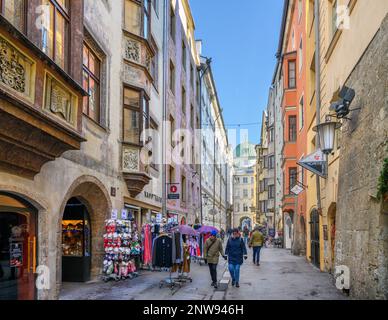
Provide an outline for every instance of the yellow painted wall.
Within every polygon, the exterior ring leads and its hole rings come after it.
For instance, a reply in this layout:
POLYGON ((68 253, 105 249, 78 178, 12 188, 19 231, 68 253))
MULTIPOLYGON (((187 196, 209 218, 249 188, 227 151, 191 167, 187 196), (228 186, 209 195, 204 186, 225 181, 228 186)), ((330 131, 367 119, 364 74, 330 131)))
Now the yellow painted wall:
MULTIPOLYGON (((388 0, 338 0, 338 5, 348 7, 349 17, 349 27, 333 33, 332 28, 332 0, 321 0, 320 4, 321 66, 321 122, 325 121, 325 116, 330 113, 329 108, 331 103, 335 98, 335 94, 344 84, 378 30, 388 11, 388 0)), ((329 164, 328 179, 321 179, 321 195, 322 205, 321 228, 321 270, 328 271, 332 268, 332 254, 330 236, 330 225, 328 217, 329 208, 333 208, 337 200, 340 150, 336 144, 333 156, 329 155, 329 164), (323 225, 327 225, 329 238, 326 242, 323 238, 323 225)), ((308 194, 307 207, 311 210, 316 203, 315 186, 315 177, 308 176, 308 194)), ((310 117, 310 129, 308 134, 309 150, 313 147, 312 142, 314 135, 311 129, 315 125, 312 121, 315 107, 311 106, 310 117)), ((309 38, 308 55, 312 56, 314 38, 309 38)), ((309 242, 309 220, 307 220, 308 248, 309 242)), ((307 91, 311 94, 314 90, 308 86, 307 91)), ((307 11, 313 2, 309 1, 307 5, 307 11)), ((310 254, 310 248, 307 249, 307 258, 310 254)))

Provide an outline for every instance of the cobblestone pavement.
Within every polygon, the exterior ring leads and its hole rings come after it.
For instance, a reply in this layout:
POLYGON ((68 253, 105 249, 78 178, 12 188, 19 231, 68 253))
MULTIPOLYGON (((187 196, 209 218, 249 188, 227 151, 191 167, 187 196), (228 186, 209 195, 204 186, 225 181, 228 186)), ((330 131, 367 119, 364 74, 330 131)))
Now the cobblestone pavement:
MULTIPOLYGON (((251 257, 242 265, 241 273, 240 288, 232 287, 230 283, 224 290, 215 291, 210 285, 210 279, 208 267, 193 263, 191 275, 193 282, 184 284, 181 288, 171 291, 169 287, 158 288, 161 280, 168 278, 169 274, 165 272, 155 272, 143 271, 139 277, 134 279, 120 282, 93 282, 85 284, 64 283, 60 296, 60 300, 200 300, 316 300, 342 300, 347 299, 342 293, 335 288, 331 275, 321 272, 307 262, 304 257, 295 257, 288 251, 281 249, 263 249, 261 266, 255 266, 251 261, 251 257)), ((221 258, 218 268, 218 277, 224 281, 229 278, 225 261, 221 258)))

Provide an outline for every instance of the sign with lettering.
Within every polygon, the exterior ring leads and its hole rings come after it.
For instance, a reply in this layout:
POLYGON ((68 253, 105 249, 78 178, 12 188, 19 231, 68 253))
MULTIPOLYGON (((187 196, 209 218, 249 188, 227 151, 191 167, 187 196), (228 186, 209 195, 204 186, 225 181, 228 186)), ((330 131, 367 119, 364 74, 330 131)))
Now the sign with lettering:
POLYGON ((180 199, 180 195, 178 191, 178 184, 168 184, 168 200, 178 200, 180 199))
POLYGON ((154 194, 150 193, 146 191, 144 191, 144 196, 148 199, 152 200, 159 203, 162 203, 162 199, 161 197, 154 194))
POLYGON ((23 264, 23 244, 20 242, 12 242, 10 245, 10 267, 21 267, 23 264))

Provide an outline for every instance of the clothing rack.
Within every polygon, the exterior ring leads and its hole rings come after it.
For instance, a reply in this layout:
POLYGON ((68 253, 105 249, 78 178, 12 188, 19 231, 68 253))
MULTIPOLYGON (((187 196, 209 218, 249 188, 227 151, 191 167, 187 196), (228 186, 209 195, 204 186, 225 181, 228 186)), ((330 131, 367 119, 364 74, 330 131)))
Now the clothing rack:
POLYGON ((167 236, 171 239, 172 243, 171 251, 173 262, 172 260, 173 266, 169 268, 169 277, 164 279, 160 281, 159 286, 161 288, 165 287, 169 287, 172 292, 172 296, 178 291, 173 291, 177 288, 180 289, 184 284, 190 282, 192 284, 193 280, 189 274, 190 272, 190 266, 191 258, 190 254, 189 247, 183 244, 183 235, 179 232, 171 231, 167 236), (178 275, 174 277, 173 275, 177 270, 178 275), (179 234, 179 238, 174 237, 179 234))

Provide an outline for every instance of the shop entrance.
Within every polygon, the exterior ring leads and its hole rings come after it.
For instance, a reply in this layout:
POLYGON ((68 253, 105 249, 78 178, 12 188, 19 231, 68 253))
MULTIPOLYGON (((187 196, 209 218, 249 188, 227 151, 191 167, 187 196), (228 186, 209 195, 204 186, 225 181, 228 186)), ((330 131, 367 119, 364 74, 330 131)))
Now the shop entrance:
POLYGON ((71 198, 67 203, 65 209, 62 222, 62 281, 67 282, 86 282, 90 280, 91 276, 91 225, 88 211, 85 205, 77 198, 71 198))
POLYGON ((310 228, 311 250, 311 261, 316 267, 320 268, 320 237, 319 235, 320 231, 319 214, 318 210, 314 209, 311 213, 310 224, 310 228))
POLYGON ((37 262, 36 246, 37 242, 36 235, 36 217, 37 211, 28 203, 22 199, 13 195, 2 193, 0 191, 0 300, 34 300, 36 297, 35 282, 36 260, 37 262))

